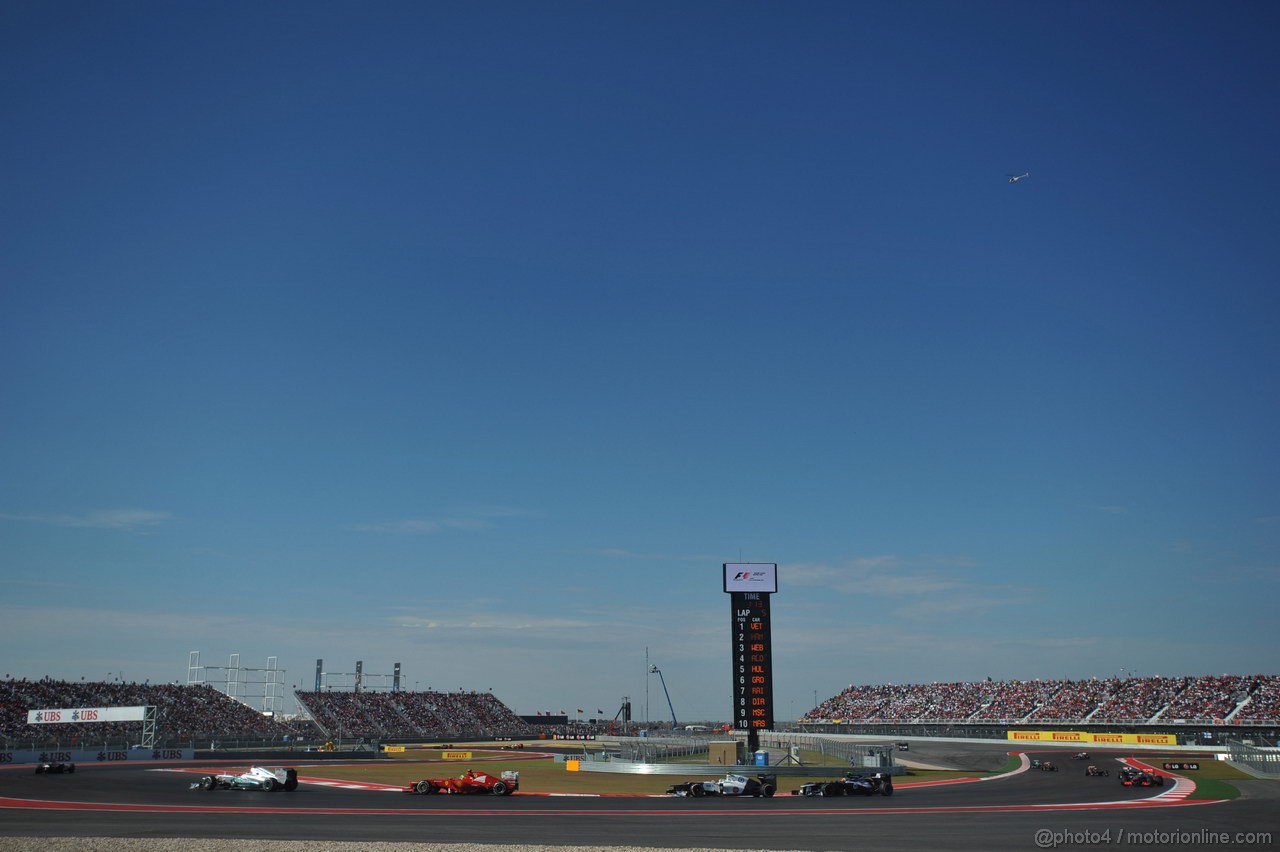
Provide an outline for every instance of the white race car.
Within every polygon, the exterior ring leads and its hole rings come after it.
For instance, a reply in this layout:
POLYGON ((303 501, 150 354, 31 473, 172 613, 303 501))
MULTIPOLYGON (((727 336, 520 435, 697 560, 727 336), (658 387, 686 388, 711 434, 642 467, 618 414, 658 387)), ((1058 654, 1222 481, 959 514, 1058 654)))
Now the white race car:
POLYGON ((241 774, 224 774, 206 775, 190 785, 192 789, 210 790, 221 789, 250 790, 269 792, 280 791, 294 791, 298 785, 296 768, 269 768, 256 766, 241 774))
POLYGON ((667 792, 671 794, 696 798, 707 796, 734 796, 773 797, 777 788, 776 775, 760 775, 755 778, 737 774, 727 774, 723 779, 716 781, 681 782, 669 788, 667 792))

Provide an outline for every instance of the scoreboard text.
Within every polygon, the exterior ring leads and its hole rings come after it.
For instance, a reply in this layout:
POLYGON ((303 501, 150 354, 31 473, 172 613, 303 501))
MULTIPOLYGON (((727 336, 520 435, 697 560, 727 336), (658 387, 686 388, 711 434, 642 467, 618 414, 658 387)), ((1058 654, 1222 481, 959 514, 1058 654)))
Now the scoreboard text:
POLYGON ((769 593, 735 592, 731 594, 734 721, 734 728, 748 731, 771 730, 774 724, 769 593))

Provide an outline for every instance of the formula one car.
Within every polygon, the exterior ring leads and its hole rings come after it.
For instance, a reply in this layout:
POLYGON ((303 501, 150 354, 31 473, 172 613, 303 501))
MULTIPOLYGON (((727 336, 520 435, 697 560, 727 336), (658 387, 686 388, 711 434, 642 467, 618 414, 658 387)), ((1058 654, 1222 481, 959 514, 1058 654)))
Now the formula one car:
POLYGON ((1158 774, 1130 767, 1120 770, 1119 778, 1123 786, 1136 786, 1147 787, 1164 785, 1164 777, 1158 774))
POLYGON ((50 763, 40 763, 35 766, 35 774, 53 774, 74 773, 77 766, 73 763, 62 763, 64 762, 50 763))
POLYGON ((1106 777, 1110 775, 1109 770, 1103 769, 1091 764, 1087 767, 1085 772, 1086 776, 1102 777, 1106 777))
POLYGON ((777 788, 776 774, 760 775, 754 778, 736 774, 727 774, 723 779, 716 781, 704 781, 682 782, 669 787, 666 793, 696 798, 707 796, 735 796, 770 797, 774 796, 777 788))
POLYGON ((421 794, 490 794, 498 796, 509 795, 519 788, 519 771, 503 771, 500 778, 480 772, 469 770, 456 778, 436 779, 425 779, 413 782, 406 787, 405 792, 421 794))
POLYGON ((1072 760, 1088 760, 1090 755, 1086 752, 1078 752, 1072 756, 1072 760))
POLYGON ((884 773, 876 773, 869 777, 854 773, 848 773, 844 778, 833 781, 805 783, 800 789, 792 791, 792 795, 798 795, 816 797, 848 796, 857 795, 870 796, 877 793, 884 796, 893 796, 892 777, 884 773))
POLYGON ((247 790, 270 792, 279 791, 294 791, 298 785, 296 768, 269 768, 256 766, 241 774, 224 774, 206 775, 190 785, 191 789, 211 790, 220 789, 247 790))
POLYGON ((1040 771, 1058 771, 1058 767, 1050 761, 1045 760, 1040 762, 1039 767, 1040 771))

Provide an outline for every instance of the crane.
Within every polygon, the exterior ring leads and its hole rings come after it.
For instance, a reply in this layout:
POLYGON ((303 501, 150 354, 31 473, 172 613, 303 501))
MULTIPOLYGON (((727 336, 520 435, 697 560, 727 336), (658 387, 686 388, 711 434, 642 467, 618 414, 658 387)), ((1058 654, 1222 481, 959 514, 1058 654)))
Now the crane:
POLYGON ((667 700, 672 719, 672 730, 676 730, 678 725, 673 707, 671 701, 670 696, 665 684, 665 680, 659 668, 655 665, 651 665, 650 670, 650 674, 658 674, 667 700))

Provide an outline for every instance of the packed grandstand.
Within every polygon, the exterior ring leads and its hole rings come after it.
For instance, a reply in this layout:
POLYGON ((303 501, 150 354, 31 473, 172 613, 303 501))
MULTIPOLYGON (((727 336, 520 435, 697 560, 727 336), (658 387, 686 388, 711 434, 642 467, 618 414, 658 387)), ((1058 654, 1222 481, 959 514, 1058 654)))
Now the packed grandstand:
POLYGON ((891 685, 853 685, 806 713, 801 722, 914 723, 995 723, 1009 725, 1073 723, 1119 725, 1184 724, 1207 725, 1275 725, 1280 716, 1280 675, 1222 676, 1138 677, 1073 680, 992 681, 891 685))
MULTIPOLYGON (((501 739, 551 736, 565 731, 565 726, 518 716, 491 693, 416 691, 295 691, 299 713, 288 717, 267 715, 207 685, 69 682, 45 678, 0 680, 0 740, 8 745, 49 741, 95 743, 137 742, 142 723, 27 725, 27 711, 49 708, 155 706, 157 732, 167 744, 247 740, 302 743, 330 740, 501 739)), ((802 727, 832 725, 923 725, 1098 726, 1275 727, 1280 724, 1280 675, 1139 677, 1076 680, 994 681, 852 686, 808 711, 799 721, 802 727)))

